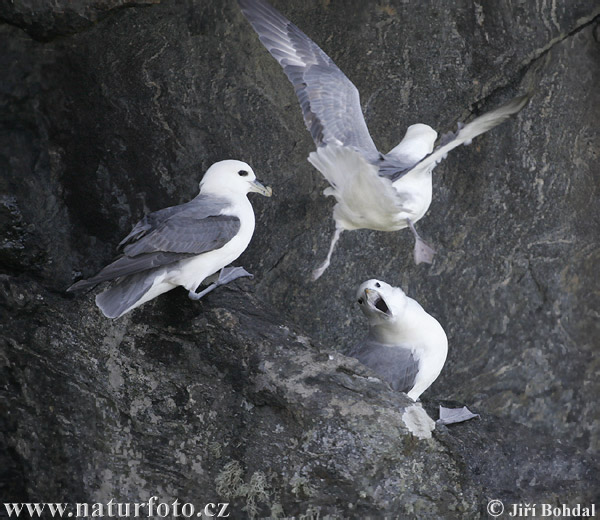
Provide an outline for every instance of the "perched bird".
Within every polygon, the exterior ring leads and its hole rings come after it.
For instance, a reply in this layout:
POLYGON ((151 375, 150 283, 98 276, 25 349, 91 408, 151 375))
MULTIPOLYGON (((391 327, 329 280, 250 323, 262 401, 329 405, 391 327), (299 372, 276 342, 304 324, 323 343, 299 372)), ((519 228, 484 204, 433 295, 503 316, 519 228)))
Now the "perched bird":
POLYGON ((333 251, 342 231, 364 228, 383 231, 394 231, 409 227, 415 238, 414 258, 417 264, 421 262, 431 263, 435 251, 423 241, 413 225, 426 214, 432 199, 432 170, 451 150, 498 125, 520 111, 528 101, 530 94, 516 98, 501 107, 483 115, 460 127, 457 133, 448 133, 441 137, 438 147, 434 150, 437 132, 424 123, 409 126, 402 141, 386 155, 378 151, 370 135, 362 112, 357 88, 319 47, 292 23, 264 0, 238 0, 242 11, 257 33, 262 43, 278 62, 293 85, 301 107, 306 125, 317 147, 316 152, 310 153, 309 160, 321 173, 331 186, 324 191, 325 195, 335 197, 337 202, 333 211, 336 228, 326 259, 320 267, 313 272, 313 280, 319 278, 329 265, 333 251))
POLYGON ((369 321, 369 332, 367 338, 349 353, 382 377, 396 390, 404 392, 415 401, 438 377, 446 360, 448 347, 447 337, 440 323, 425 311, 419 303, 407 296, 401 289, 371 278, 359 287, 357 294, 358 303, 369 321))
POLYGON ((250 275, 241 268, 222 269, 239 257, 248 246, 255 228, 255 218, 252 206, 247 197, 248 192, 257 192, 267 197, 271 196, 272 190, 258 182, 252 169, 247 163, 235 160, 226 160, 215 163, 208 169, 200 183, 200 193, 192 200, 184 204, 163 209, 146 215, 118 245, 123 254, 90 279, 79 281, 70 287, 67 291, 79 291, 91 288, 102 282, 115 280, 114 284, 96 297, 96 303, 106 317, 117 318, 148 301, 178 286, 184 286, 189 292, 189 298, 197 300, 208 291, 199 294, 195 291, 206 278, 221 270, 219 278, 208 290, 239 277, 250 275))

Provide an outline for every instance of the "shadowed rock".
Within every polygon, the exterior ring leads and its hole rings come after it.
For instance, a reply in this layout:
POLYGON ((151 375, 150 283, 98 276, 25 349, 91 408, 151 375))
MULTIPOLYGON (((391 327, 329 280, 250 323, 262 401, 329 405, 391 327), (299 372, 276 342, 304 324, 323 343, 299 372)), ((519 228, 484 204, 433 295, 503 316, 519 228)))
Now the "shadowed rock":
POLYGON ((450 427, 438 426, 431 438, 432 421, 420 405, 389 388, 355 360, 315 344, 251 294, 251 281, 222 288, 206 296, 206 303, 180 305, 186 300, 184 290, 169 294, 141 319, 124 317, 118 324, 101 319, 90 296, 82 304, 47 292, 34 283, 3 276, 1 288, 2 308, 10 317, 14 331, 5 351, 11 358, 3 373, 12 410, 2 428, 8 437, 10 466, 37 469, 18 473, 25 489, 9 489, 12 502, 48 496, 60 501, 142 501, 157 493, 161 501, 198 502, 217 502, 230 502, 235 516, 297 516, 302 514, 359 515, 390 513, 437 517, 470 516, 484 509, 488 497, 510 500, 591 500, 591 489, 598 489, 598 468, 579 454, 523 426, 484 414, 484 420, 450 427), (66 478, 57 480, 57 467, 66 478))

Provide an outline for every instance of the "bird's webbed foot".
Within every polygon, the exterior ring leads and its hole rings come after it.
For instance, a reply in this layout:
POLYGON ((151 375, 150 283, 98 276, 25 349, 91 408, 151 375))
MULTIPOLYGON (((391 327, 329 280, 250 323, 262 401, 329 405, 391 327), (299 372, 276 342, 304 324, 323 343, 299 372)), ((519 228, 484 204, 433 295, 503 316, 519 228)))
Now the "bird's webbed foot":
POLYGON ((199 293, 192 290, 188 291, 188 297, 193 300, 196 301, 200 299, 207 294, 221 285, 224 285, 231 282, 240 277, 248 277, 253 278, 252 274, 247 272, 243 267, 229 267, 221 269, 218 278, 215 282, 211 284, 205 289, 199 293))
POLYGON ((439 408, 439 413, 440 417, 437 423, 447 425, 466 421, 481 416, 478 414, 474 414, 465 406, 461 408, 447 408, 440 405, 439 408))
POLYGON ((436 252, 433 248, 419 237, 415 242, 414 255, 415 263, 417 264, 424 263, 431 264, 434 256, 436 252))
POLYGON ((421 263, 426 263, 431 264, 434 256, 436 252, 428 243, 423 240, 417 232, 413 224, 410 219, 407 219, 409 227, 415 239, 414 254, 414 258, 417 265, 421 263))

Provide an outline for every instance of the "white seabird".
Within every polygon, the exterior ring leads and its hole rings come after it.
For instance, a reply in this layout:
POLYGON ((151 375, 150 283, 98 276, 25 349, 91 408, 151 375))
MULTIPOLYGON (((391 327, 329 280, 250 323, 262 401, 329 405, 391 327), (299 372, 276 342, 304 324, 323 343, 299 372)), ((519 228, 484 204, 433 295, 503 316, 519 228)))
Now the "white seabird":
POLYGON ((189 292, 189 298, 196 300, 215 287, 239 277, 250 275, 242 268, 222 269, 239 257, 248 246, 255 228, 255 218, 252 206, 247 197, 248 192, 257 192, 270 198, 272 189, 261 184, 248 164, 235 160, 226 160, 215 163, 208 169, 200 183, 200 193, 192 200, 184 204, 163 209, 146 215, 119 244, 122 255, 90 279, 78 281, 67 290, 78 291, 91 288, 102 282, 115 280, 114 284, 96 297, 96 303, 106 317, 117 318, 150 300, 178 286, 184 286, 189 292), (204 280, 221 269, 218 280, 206 290, 198 294, 196 290, 204 280))
POLYGON ((493 128, 521 110, 531 95, 521 96, 463 126, 457 132, 444 135, 434 151, 437 132, 424 123, 409 126, 402 141, 385 155, 378 151, 370 135, 362 112, 357 88, 319 47, 299 29, 264 0, 238 0, 242 11, 267 49, 279 63, 293 85, 300 103, 306 125, 317 147, 317 151, 310 153, 309 160, 321 173, 331 186, 324 191, 325 195, 335 197, 337 202, 333 211, 336 228, 326 259, 313 273, 313 280, 319 278, 330 264, 331 256, 342 231, 364 228, 383 231, 395 231, 409 227, 415 238, 414 258, 417 264, 421 262, 431 263, 435 251, 423 241, 414 228, 414 224, 426 214, 432 199, 432 170, 453 148, 470 143, 473 138, 493 128))
POLYGON ((438 377, 446 360, 448 348, 448 341, 444 330, 438 321, 424 310, 418 302, 407 296, 401 289, 374 278, 363 283, 357 291, 358 304, 369 321, 369 332, 366 340, 357 345, 350 354, 385 379, 394 389, 405 393, 415 401, 438 377))
MULTIPOLYGON (((394 287, 380 280, 372 279, 362 283, 357 292, 358 303, 369 321, 369 332, 366 339, 354 347, 349 354, 371 369, 390 384, 394 390, 405 392, 414 402, 437 379, 446 361, 448 346, 447 336, 439 322, 425 311, 418 302, 407 296, 400 288, 394 287)), ((457 408, 446 408, 439 405, 440 418, 436 423, 446 425, 465 421, 480 416, 471 412, 467 407, 457 408)), ((423 429, 413 422, 417 419, 423 419, 422 411, 412 407, 407 409, 403 419, 411 431, 419 436, 423 429)))

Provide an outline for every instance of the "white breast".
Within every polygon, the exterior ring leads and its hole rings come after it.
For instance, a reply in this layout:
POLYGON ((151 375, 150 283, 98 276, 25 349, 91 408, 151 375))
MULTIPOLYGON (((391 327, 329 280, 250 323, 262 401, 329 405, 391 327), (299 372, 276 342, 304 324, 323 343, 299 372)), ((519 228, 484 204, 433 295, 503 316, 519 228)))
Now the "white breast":
POLYGON ((220 248, 180 262, 177 269, 171 271, 168 275, 168 282, 176 286, 180 285, 194 292, 205 278, 215 273, 235 260, 243 253, 249 244, 255 228, 255 217, 251 204, 245 195, 241 195, 232 200, 232 205, 222 212, 222 214, 237 216, 240 220, 240 228, 237 234, 230 241, 220 248))
POLYGON ((415 357, 419 362, 419 368, 413 388, 407 393, 413 400, 417 399, 438 377, 445 363, 448 347, 447 337, 440 323, 430 315, 414 299, 408 298, 404 313, 399 319, 382 323, 376 327, 372 327, 371 331, 375 338, 384 344, 410 346, 415 357))
MULTIPOLYGON (((405 221, 408 218, 414 223, 423 217, 429 208, 432 200, 432 179, 431 170, 425 172, 413 174, 409 173, 395 181, 393 185, 401 202, 402 211, 397 216, 405 221)), ((405 222, 402 228, 407 227, 407 223, 405 222)))

